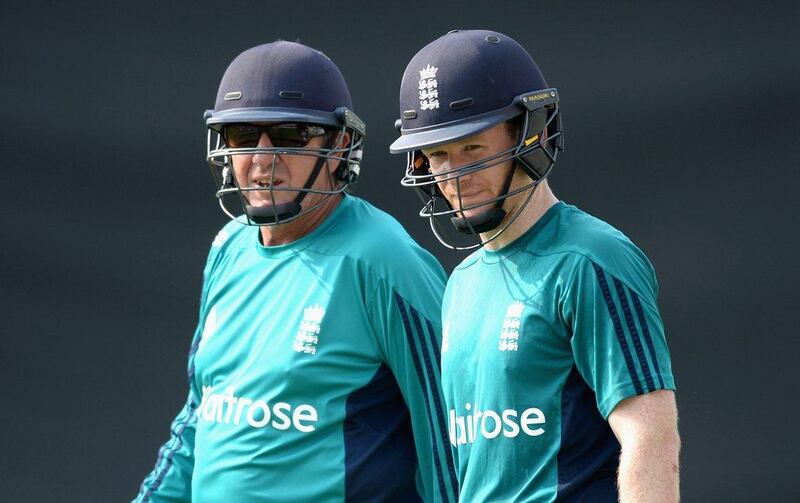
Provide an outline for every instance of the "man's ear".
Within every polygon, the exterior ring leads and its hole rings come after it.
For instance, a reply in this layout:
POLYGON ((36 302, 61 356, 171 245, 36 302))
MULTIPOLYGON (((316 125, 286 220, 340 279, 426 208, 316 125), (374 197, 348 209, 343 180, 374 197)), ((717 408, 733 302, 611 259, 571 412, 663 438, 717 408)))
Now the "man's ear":
MULTIPOLYGON (((338 130, 331 134, 328 144, 329 148, 345 149, 349 146, 351 139, 350 132, 338 130)), ((340 162, 329 158, 326 163, 328 171, 333 174, 339 166, 340 162)), ((344 154, 341 151, 338 155, 344 154)))
POLYGON ((337 130, 334 135, 332 135, 333 142, 332 145, 339 148, 346 148, 349 146, 351 138, 349 132, 345 131, 337 130))

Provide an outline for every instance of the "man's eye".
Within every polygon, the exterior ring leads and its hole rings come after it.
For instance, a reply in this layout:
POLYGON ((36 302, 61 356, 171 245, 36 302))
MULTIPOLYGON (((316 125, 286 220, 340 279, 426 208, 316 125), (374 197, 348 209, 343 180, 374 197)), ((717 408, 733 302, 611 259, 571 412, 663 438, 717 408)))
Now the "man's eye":
POLYGON ((436 151, 427 155, 427 157, 431 158, 436 157, 440 157, 444 155, 446 155, 444 151, 436 151))
POLYGON ((464 148, 465 151, 470 151, 480 149, 484 147, 482 145, 474 144, 468 144, 470 145, 466 145, 464 148))

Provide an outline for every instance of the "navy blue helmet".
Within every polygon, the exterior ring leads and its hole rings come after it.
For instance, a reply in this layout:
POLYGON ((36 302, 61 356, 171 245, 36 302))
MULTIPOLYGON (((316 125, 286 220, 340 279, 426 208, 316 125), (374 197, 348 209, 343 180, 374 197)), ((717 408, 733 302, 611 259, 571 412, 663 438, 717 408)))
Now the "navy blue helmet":
POLYGON ((279 41, 251 48, 241 53, 231 62, 223 76, 218 91, 214 110, 205 111, 205 121, 208 129, 207 158, 218 184, 217 196, 221 208, 231 218, 241 223, 253 225, 273 225, 288 222, 319 207, 325 200, 303 210, 300 203, 309 192, 331 196, 342 192, 358 178, 366 126, 352 110, 351 96, 343 76, 335 64, 321 52, 298 43, 279 41), (317 157, 317 162, 303 187, 274 186, 271 182, 267 187, 241 187, 232 170, 232 156, 262 154, 272 154, 272 173, 278 156, 299 155, 317 157), (253 207, 248 204, 245 192, 269 191, 274 201, 273 191, 288 191, 298 193, 292 202, 265 207, 253 207), (339 161, 331 191, 311 188, 327 160, 339 161), (273 145, 267 148, 257 147, 261 133, 267 133, 273 145), (319 148, 308 148, 308 141, 317 136, 324 136, 324 144, 319 148))
POLYGON ((400 90, 400 119, 395 123, 401 135, 390 147, 391 153, 407 153, 407 168, 401 185, 417 188, 426 202, 419 215, 430 220, 431 228, 442 243, 454 249, 469 249, 485 244, 488 240, 469 246, 454 246, 435 219, 447 217, 458 231, 475 236, 502 227, 492 235, 492 240, 510 225, 530 199, 536 186, 549 175, 555 163, 558 151, 563 150, 563 135, 557 90, 548 86, 540 70, 528 52, 510 37, 497 32, 482 30, 454 30, 427 45, 416 54, 406 68, 400 90), (468 138, 507 121, 513 121, 520 133, 513 147, 488 158, 431 175, 427 159, 421 150, 468 138), (435 184, 460 177, 506 162, 510 160, 532 180, 527 186, 509 191, 514 168, 510 170, 499 196, 467 206, 453 207, 443 196, 435 184), (529 192, 527 202, 521 205, 514 215, 507 217, 503 204, 506 198, 525 191, 529 192), (470 217, 463 216, 463 211, 481 207, 488 208, 470 217))

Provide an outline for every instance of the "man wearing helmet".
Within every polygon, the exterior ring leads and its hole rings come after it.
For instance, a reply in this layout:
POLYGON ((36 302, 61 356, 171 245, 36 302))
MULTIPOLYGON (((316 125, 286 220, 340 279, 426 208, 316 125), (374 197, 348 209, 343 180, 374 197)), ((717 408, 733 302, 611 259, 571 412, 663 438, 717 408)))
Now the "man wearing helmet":
POLYGON ((232 220, 214 239, 205 269, 199 324, 189 352, 189 398, 171 426, 171 439, 162 447, 153 472, 145 479, 135 501, 293 502, 302 501, 454 501, 457 497, 456 479, 447 434, 439 378, 440 302, 446 276, 437 261, 414 242, 394 219, 344 190, 358 177, 365 127, 352 110, 350 95, 339 69, 323 54, 302 44, 281 41, 252 48, 235 57, 222 78, 214 110, 206 113, 209 162, 217 180, 219 205, 232 220))
POLYGON ((651 263, 629 239, 608 224, 558 200, 546 182, 564 145, 558 91, 548 86, 531 56, 513 39, 492 31, 452 31, 421 49, 409 63, 401 83, 399 136, 389 150, 408 155, 403 185, 417 188, 426 202, 421 212, 441 242, 452 249, 477 249, 457 267, 448 281, 443 302, 442 382, 448 414, 448 425, 462 501, 525 501, 548 502, 677 501, 679 436, 670 358, 656 301, 657 284, 651 263))

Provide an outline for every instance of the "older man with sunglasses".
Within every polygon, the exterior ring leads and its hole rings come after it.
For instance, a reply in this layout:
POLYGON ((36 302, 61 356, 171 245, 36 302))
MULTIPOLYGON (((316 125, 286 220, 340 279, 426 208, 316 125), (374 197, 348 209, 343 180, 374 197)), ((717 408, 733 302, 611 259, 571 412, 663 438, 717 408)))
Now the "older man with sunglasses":
POLYGON ((171 426, 171 435, 134 501, 253 502, 346 501, 453 501, 457 498, 454 466, 448 444, 439 378, 440 308, 446 275, 436 260, 416 244, 393 218, 345 191, 358 178, 365 127, 353 112, 348 87, 337 67, 321 52, 297 43, 277 42, 248 49, 233 60, 222 78, 214 110, 206 113, 209 163, 218 183, 217 197, 222 210, 233 220, 214 238, 205 270, 199 322, 189 353, 189 397, 171 426))

